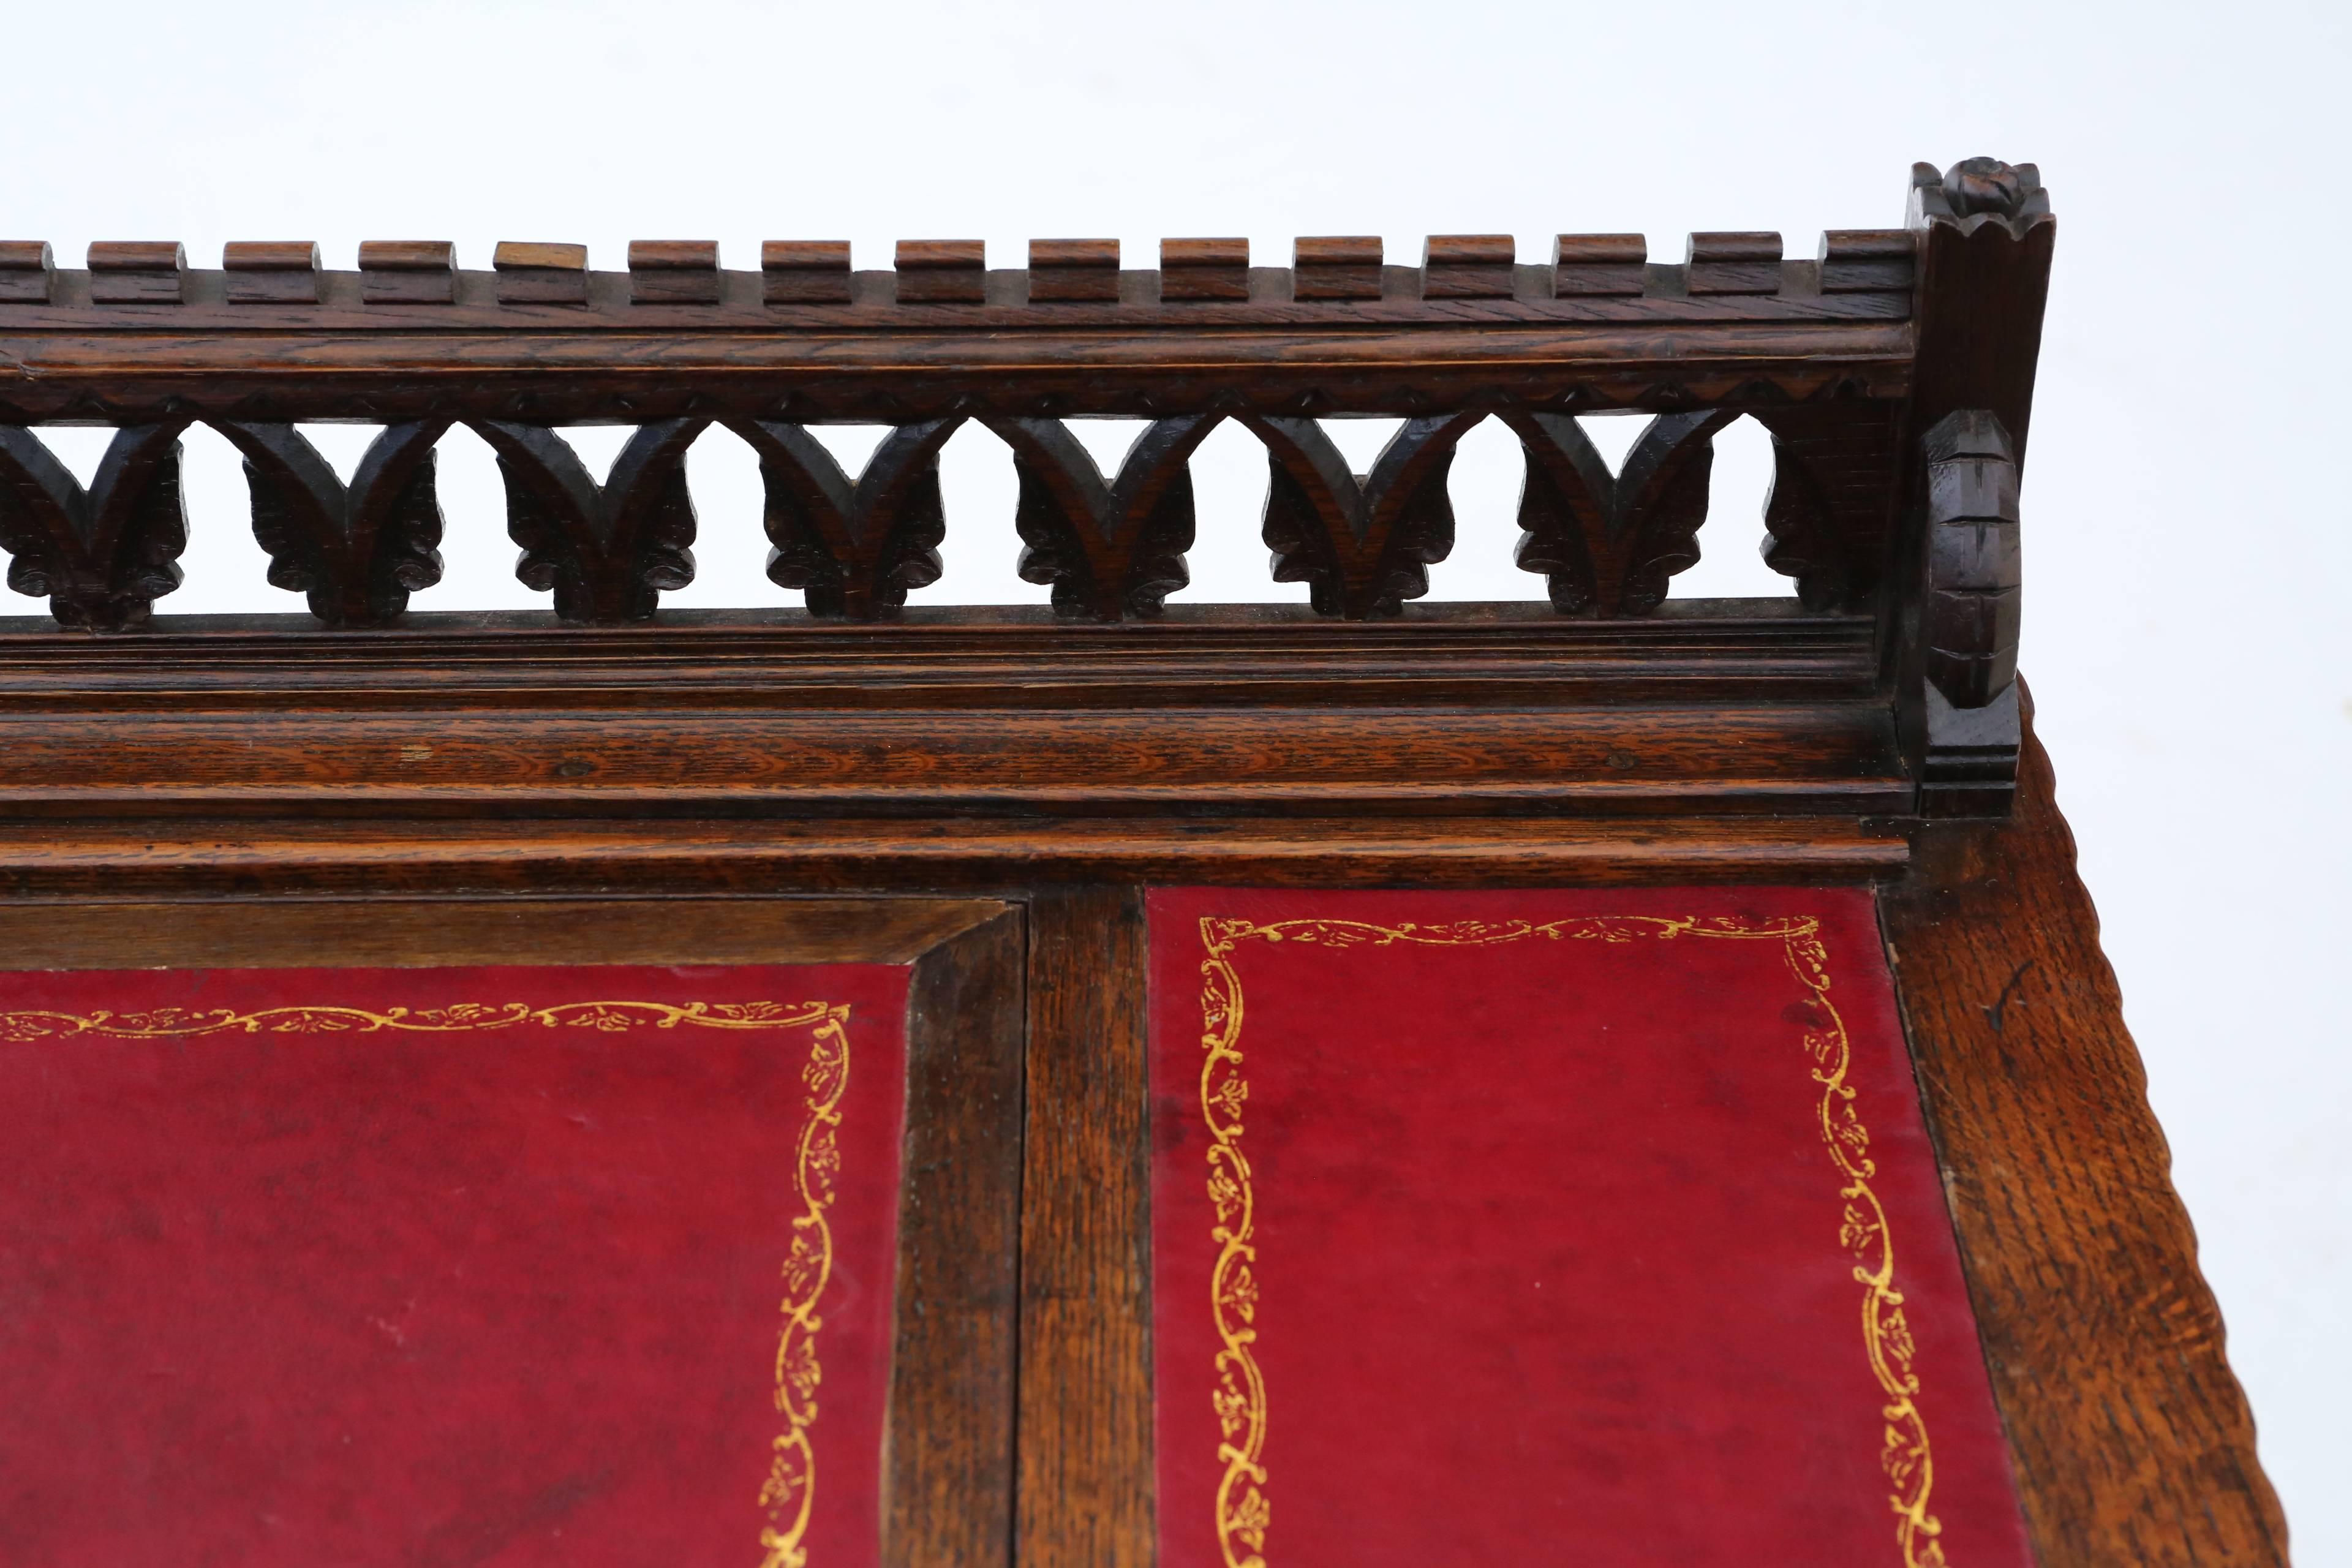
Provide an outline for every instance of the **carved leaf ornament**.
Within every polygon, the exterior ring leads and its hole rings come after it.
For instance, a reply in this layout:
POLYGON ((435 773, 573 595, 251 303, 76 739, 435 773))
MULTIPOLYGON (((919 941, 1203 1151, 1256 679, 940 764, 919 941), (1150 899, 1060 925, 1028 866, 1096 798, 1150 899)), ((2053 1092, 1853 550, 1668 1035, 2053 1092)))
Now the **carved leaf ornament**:
MULTIPOLYGON (((1428 567, 1449 556, 1456 531, 1447 477, 1460 440, 1487 414, 1484 409, 1408 419, 1363 476, 1355 475, 1318 419, 1197 413, 1150 421, 1109 476, 1059 419, 979 416, 1010 448, 1018 482, 1019 574, 1050 589, 1059 615, 1104 622, 1153 616, 1190 579, 1186 558, 1197 533, 1191 458, 1222 418, 1233 417, 1266 447, 1269 479, 1261 526, 1276 581, 1304 583, 1318 613, 1355 619, 1391 616, 1428 590, 1428 567)), ((1723 408, 1656 416, 1614 476, 1570 415, 1507 407, 1497 415, 1518 437, 1526 458, 1517 563, 1546 578, 1551 601, 1565 615, 1638 617, 1663 604, 1670 577, 1696 563, 1716 436, 1738 412, 1723 408)), ((652 618, 663 595, 692 582, 697 521, 684 457, 712 420, 680 416, 639 426, 599 484, 553 427, 503 420, 467 420, 498 458, 520 581, 551 595, 564 622, 621 625, 652 618)), ((442 575, 435 447, 454 418, 385 426, 347 486, 293 424, 211 420, 243 456, 256 532, 276 586, 306 594, 312 613, 330 627, 383 626, 442 575)), ((775 420, 728 421, 761 460, 771 579, 804 593, 813 616, 864 621, 891 616, 940 576, 946 524, 938 462, 963 415, 894 426, 854 479, 803 425, 775 420)), ((100 631, 139 626, 156 598, 175 589, 187 531, 178 481, 182 422, 120 430, 88 492, 26 427, 0 426, 0 538, 17 592, 48 596, 61 624, 100 631)), ((1777 457, 1765 556, 1814 609, 1846 606, 1876 580, 1823 480, 1821 416, 1768 411, 1777 457)))

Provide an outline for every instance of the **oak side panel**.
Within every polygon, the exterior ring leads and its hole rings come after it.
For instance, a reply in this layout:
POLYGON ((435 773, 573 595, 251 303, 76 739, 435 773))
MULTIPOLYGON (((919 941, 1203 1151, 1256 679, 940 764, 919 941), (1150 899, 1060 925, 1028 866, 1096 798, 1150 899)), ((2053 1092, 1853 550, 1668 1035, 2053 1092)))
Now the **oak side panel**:
POLYGON ((1022 1233, 1020 1473, 1017 1538, 1021 1568, 1141 1568, 1154 1559, 1145 1030, 1146 931, 1142 897, 1138 889, 1093 887, 1041 889, 1031 903, 1028 1101, 1022 1233))
POLYGON ((2005 1419, 2030 1529, 2043 1568, 2186 1568, 2189 1564, 2284 1564, 2284 1518, 2256 1458, 2252 1415, 2225 1358, 2220 1311, 2197 1267, 2195 1234, 2169 1180, 2169 1151, 2146 1100, 2144 1069, 2122 1019, 2118 987, 2099 947, 2097 914, 2075 871, 2074 837, 2054 806, 2052 767, 2029 729, 2012 821, 1929 826, 1917 837, 1911 878, 1881 894, 1882 917, 1904 1016, 1946 1178, 1995 1391, 2005 1419))
POLYGON ((1010 910, 933 948, 914 964, 908 1000, 908 1083, 892 1384, 886 1440, 883 1563, 896 1568, 1008 1563, 1012 1547, 1016 1330, 1025 974, 1024 925, 1019 910, 1010 910))

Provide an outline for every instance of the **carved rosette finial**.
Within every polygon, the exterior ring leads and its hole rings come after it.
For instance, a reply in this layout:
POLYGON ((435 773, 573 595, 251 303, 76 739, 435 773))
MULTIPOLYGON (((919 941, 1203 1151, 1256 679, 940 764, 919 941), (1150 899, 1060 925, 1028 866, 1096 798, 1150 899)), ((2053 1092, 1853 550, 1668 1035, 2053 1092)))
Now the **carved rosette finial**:
POLYGON ((2021 238, 2027 228, 2050 218, 2050 203, 2034 163, 2011 165, 1992 157, 1966 158, 1941 173, 1931 163, 1915 163, 1910 207, 1911 226, 1916 227, 1938 220, 1952 222, 1968 231, 1996 222, 2021 238))

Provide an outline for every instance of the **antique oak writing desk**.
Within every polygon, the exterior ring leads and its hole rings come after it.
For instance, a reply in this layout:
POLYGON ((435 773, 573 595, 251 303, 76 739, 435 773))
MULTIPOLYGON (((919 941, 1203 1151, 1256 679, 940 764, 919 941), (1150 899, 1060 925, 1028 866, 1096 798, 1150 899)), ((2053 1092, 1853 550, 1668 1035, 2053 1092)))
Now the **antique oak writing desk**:
POLYGON ((573 245, 509 244, 471 272, 441 243, 369 243, 338 273, 308 244, 236 244, 207 272, 169 243, 100 243, 74 271, 37 243, 0 244, 0 548, 49 616, 0 621, 0 1086, 12 1146, 0 1214, 0 1554, 12 1563, 992 1564, 2283 1563, 2285 1543, 2018 679, 2020 486, 2054 223, 2032 167, 1917 167, 1905 227, 1831 233, 1802 260, 1770 233, 1699 233, 1669 262, 1633 235, 1567 235, 1535 266, 1505 237, 1439 237, 1408 267, 1366 238, 1301 239, 1286 269, 1227 239, 1168 240, 1149 271, 1104 241, 1034 242, 1024 270, 989 270, 979 243, 903 243, 892 272, 851 271, 846 244, 774 241, 743 271, 701 243, 639 243, 608 273, 573 245), (307 595, 309 615, 177 617, 181 435, 205 425, 241 451, 272 584, 307 595), (945 530, 938 453, 969 422, 1009 447, 1034 608, 925 609, 945 530), (684 455, 718 425, 759 454, 772 576, 804 611, 672 613, 698 525, 684 455), (496 451, 522 582, 551 595, 551 616, 436 614, 436 442, 463 425, 496 451), (1193 451, 1223 421, 1265 447, 1265 540, 1297 605, 1188 604, 1193 451), (1521 604, 1414 604, 1455 542, 1451 453, 1488 418, 1522 446, 1521 604), (1793 599, 1669 600, 1699 548, 1715 437, 1749 416, 1773 444, 1765 555, 1793 599), (1402 419, 1369 475, 1351 474, 1322 418, 1402 419), (38 438, 58 423, 117 429, 86 486, 38 438), (1118 472, 1103 474, 1063 419, 1146 421, 1118 472), (383 426, 347 481, 300 432, 331 420, 383 426), (585 423, 635 428, 601 483, 553 431, 585 423), (861 474, 844 473, 810 426, 891 426, 861 474), (1653 416, 1613 473, 1578 416, 1653 416))

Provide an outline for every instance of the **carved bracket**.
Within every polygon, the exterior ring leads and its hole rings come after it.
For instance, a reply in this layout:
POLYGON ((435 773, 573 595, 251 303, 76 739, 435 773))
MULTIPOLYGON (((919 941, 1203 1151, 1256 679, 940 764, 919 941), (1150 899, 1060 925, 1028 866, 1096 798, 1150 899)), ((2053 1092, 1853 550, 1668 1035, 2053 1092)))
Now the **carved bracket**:
POLYGON ((678 417, 640 426, 615 459, 604 486, 596 486, 571 446, 547 427, 487 421, 469 424, 493 447, 506 485, 509 534, 521 549, 515 574, 528 587, 553 592, 556 615, 566 622, 612 624, 651 619, 661 592, 686 586, 693 579, 696 516, 685 477, 684 453, 709 421, 678 417))
POLYGON ((1261 533, 1272 552, 1275 580, 1308 583, 1312 605, 1318 613, 1360 619, 1398 615, 1403 601, 1427 593, 1427 566, 1446 558, 1454 542, 1454 521, 1445 482, 1456 444, 1485 415, 1475 412, 1412 419, 1404 424, 1376 459, 1370 476, 1356 476, 1318 423, 1309 418, 1244 416, 1241 421, 1265 443, 1270 456, 1270 481, 1261 533))
POLYGON ((1017 569, 1024 581, 1052 586, 1054 607, 1061 615, 1112 621, 1128 615, 1150 617, 1160 613, 1167 595, 1190 583, 1184 557, 1194 539, 1195 517, 1189 458, 1221 416, 1202 415, 1157 420, 1142 430, 1126 455, 1115 479, 1107 480, 1090 455, 1059 420, 1016 418, 986 421, 1013 449, 1019 485, 1016 527, 1024 543, 1017 569))
POLYGON ((893 614, 905 604, 908 592, 937 581, 943 567, 937 548, 946 533, 938 468, 940 448, 963 420, 957 416, 898 426, 876 448, 854 484, 826 448, 797 424, 759 421, 730 424, 760 456, 765 495, 765 529, 772 544, 766 570, 771 579, 782 586, 804 590, 811 615, 867 621, 893 614))
POLYGON ((28 429, 0 425, 0 544, 12 557, 6 581, 17 593, 49 597, 52 615, 65 626, 112 632, 145 623, 155 599, 176 589, 183 579, 177 562, 188 541, 181 484, 182 421, 119 428, 88 491, 28 429))
POLYGON ((1931 816, 2006 815, 2014 785, 2021 732, 2016 680, 2021 584, 2019 542, 2018 468, 2009 434, 1996 416, 1983 410, 1964 408, 1939 420, 1924 437, 1927 489, 1927 587, 1920 627, 1925 654, 1927 740, 1922 784, 1924 814, 1931 816))
POLYGON ((329 626, 380 626, 404 612, 409 595, 440 581, 443 519, 436 493, 436 444, 448 426, 442 421, 388 426, 372 443, 347 488, 308 439, 291 425, 222 423, 215 426, 241 451, 251 496, 253 532, 270 558, 269 582, 279 588, 306 593, 311 612, 329 626))
POLYGON ((1696 533, 1706 516, 1714 436, 1738 416, 1736 410, 1712 410, 1656 416, 1639 437, 1620 473, 1613 475, 1572 416, 1516 411, 1501 416, 1519 438, 1528 462, 1517 519, 1523 531, 1515 559, 1521 569, 1545 574, 1553 605, 1563 613, 1611 616, 1647 615, 1664 601, 1669 579, 1700 559, 1696 533))

